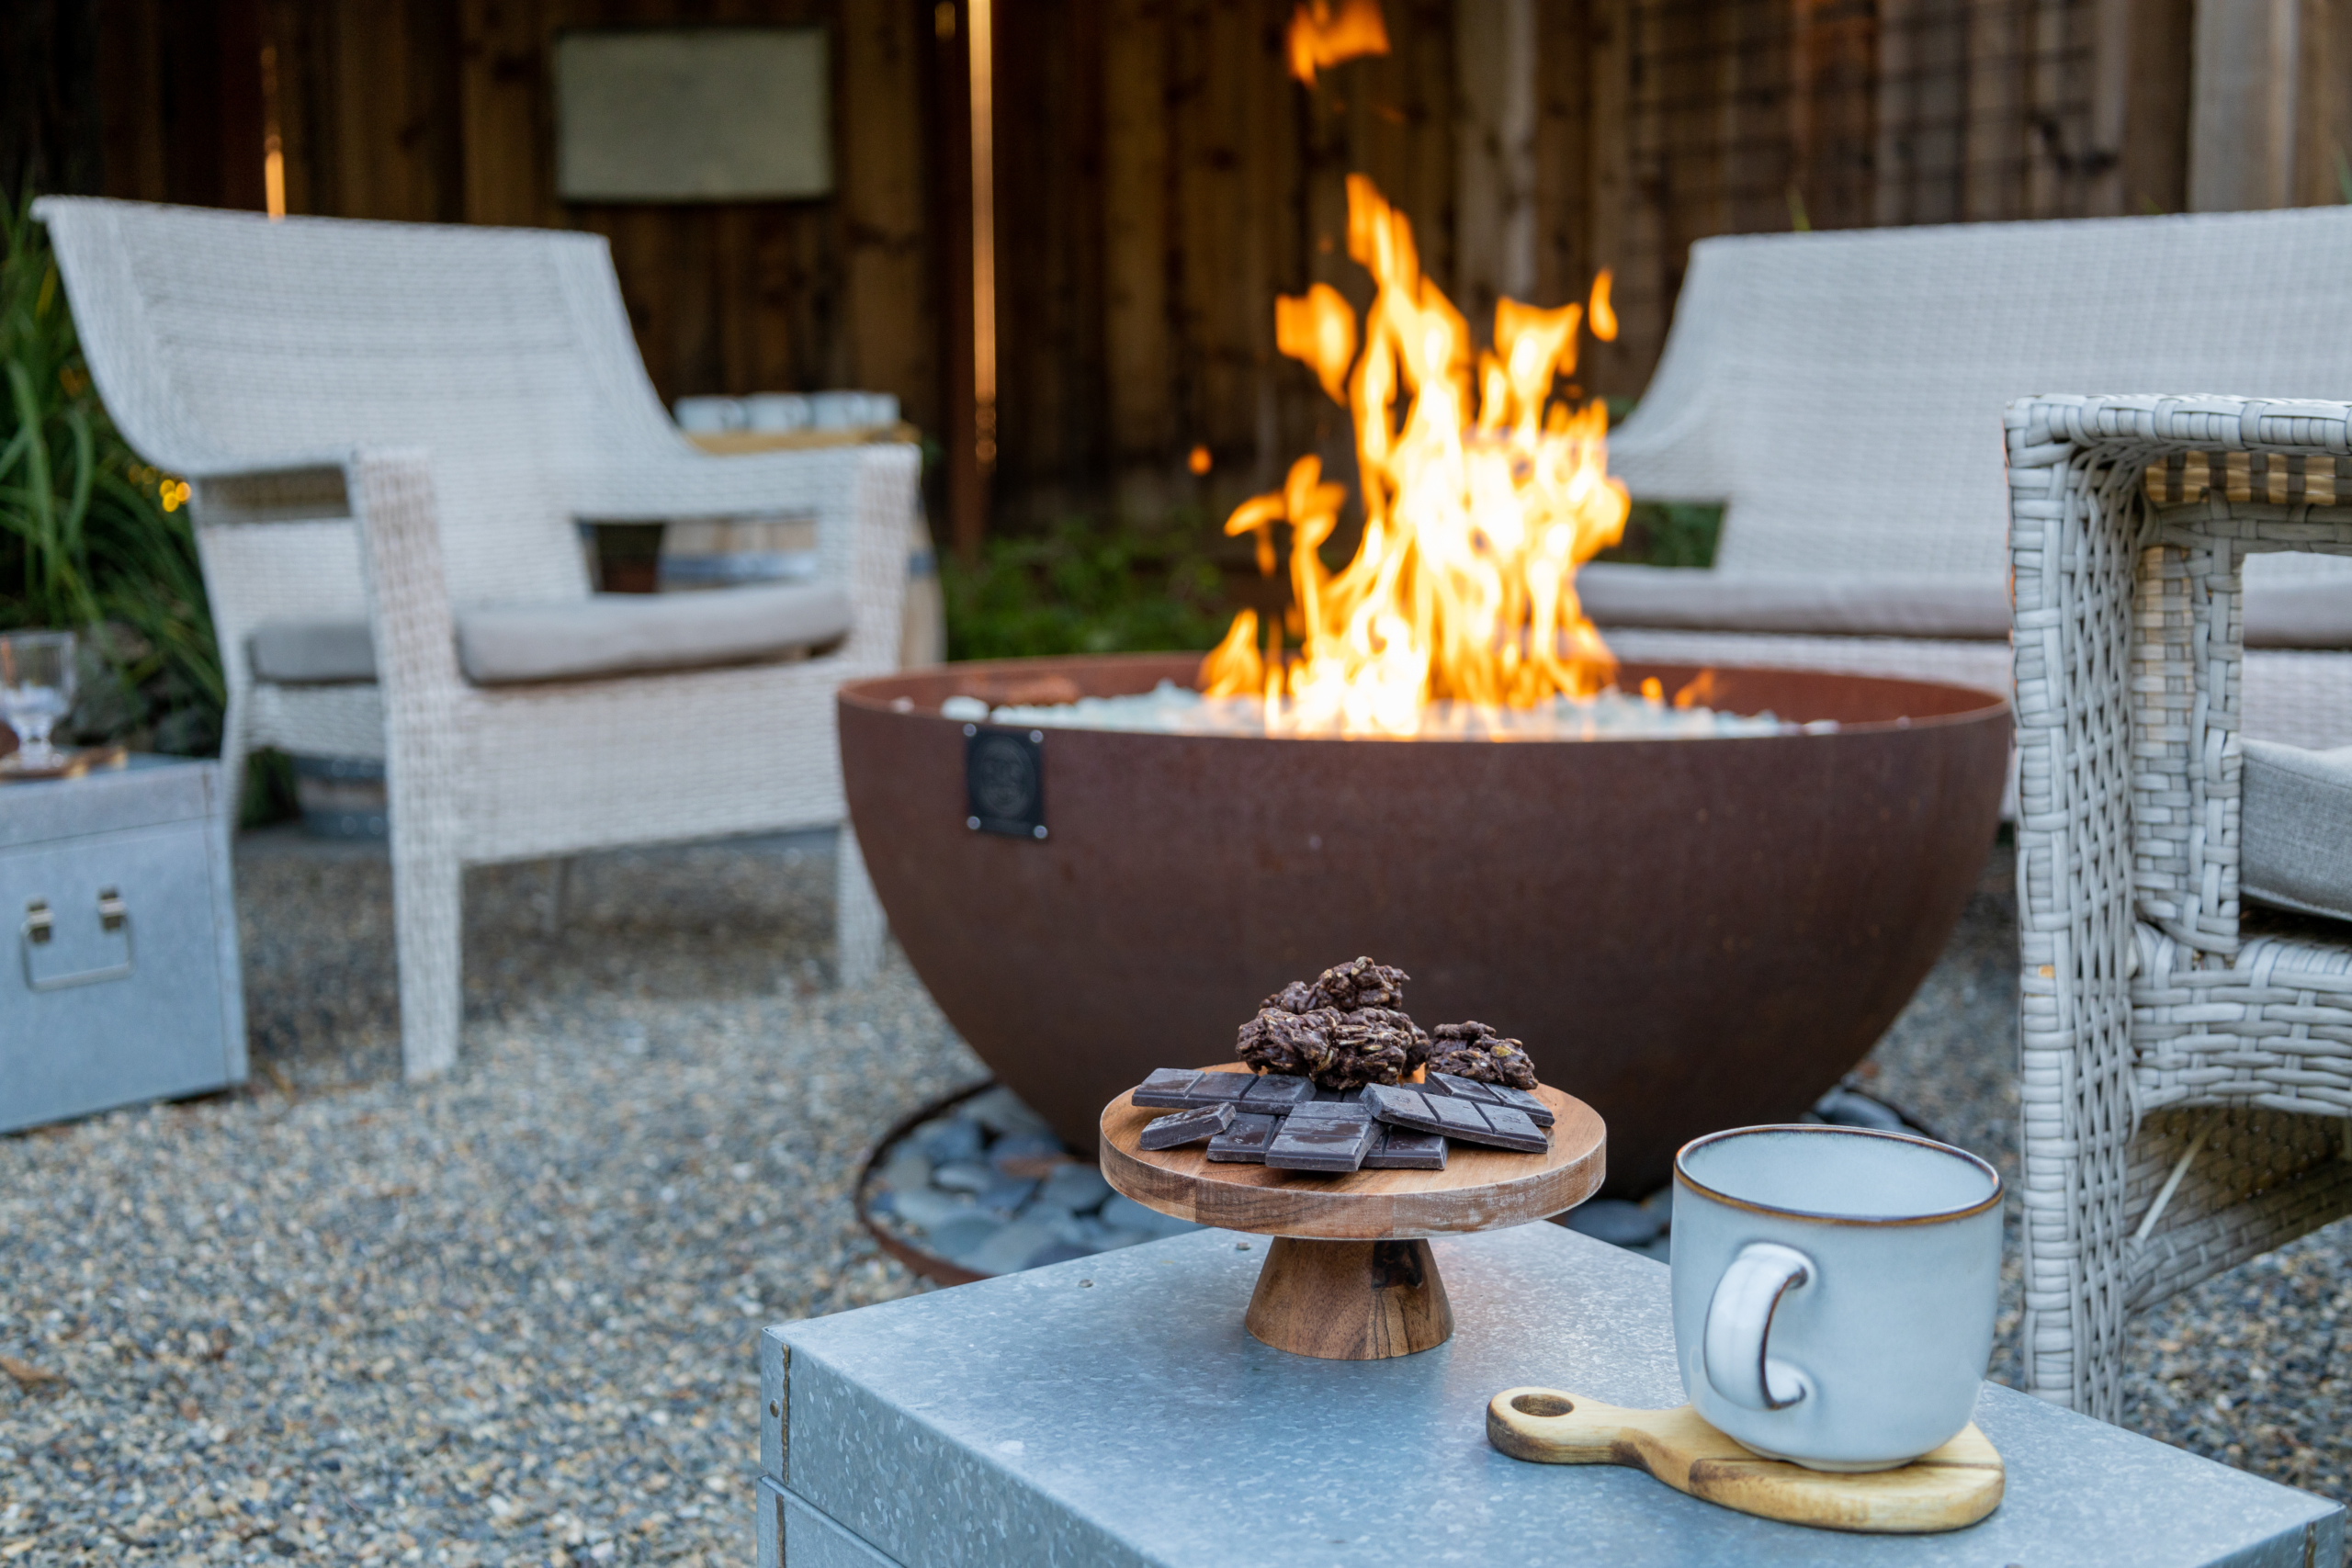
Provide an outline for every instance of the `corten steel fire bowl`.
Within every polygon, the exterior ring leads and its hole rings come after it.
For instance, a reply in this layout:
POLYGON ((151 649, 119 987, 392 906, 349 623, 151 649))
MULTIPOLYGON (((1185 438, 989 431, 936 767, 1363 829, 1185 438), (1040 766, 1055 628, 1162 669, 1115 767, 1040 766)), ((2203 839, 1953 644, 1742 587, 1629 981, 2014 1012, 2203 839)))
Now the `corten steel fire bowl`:
MULTIPOLYGON (((839 694, 840 735, 851 814, 875 885, 914 970, 980 1057, 1075 1148, 1092 1145, 1098 1110, 1155 1068, 1222 1059, 1265 995, 1363 953, 1408 971, 1406 1007, 1424 1027, 1476 1018, 1525 1042, 1541 1077, 1595 1107, 1610 1125, 1609 1190, 1639 1195, 1663 1185, 1683 1141, 1725 1126, 1795 1120, 1871 1046, 1939 956, 1973 886, 1996 829, 2010 732, 2006 702, 1980 690, 1818 672, 1717 668, 1715 707, 1841 726, 1821 734, 1556 742, 1262 739, 1050 728, 1041 733, 1044 839, 1020 839, 968 828, 964 725, 937 713, 951 694, 1023 704, 1142 692, 1164 678, 1190 682, 1194 658, 1150 655, 978 662, 850 683, 839 694)), ((1672 692, 1699 673, 1696 667, 1626 666, 1624 688, 1653 673, 1672 692)))

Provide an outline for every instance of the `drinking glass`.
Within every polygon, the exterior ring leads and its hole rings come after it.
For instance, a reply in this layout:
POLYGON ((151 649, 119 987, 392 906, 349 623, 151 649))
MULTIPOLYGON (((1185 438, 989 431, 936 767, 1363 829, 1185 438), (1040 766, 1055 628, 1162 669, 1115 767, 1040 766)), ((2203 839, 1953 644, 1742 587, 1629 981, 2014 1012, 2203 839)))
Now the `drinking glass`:
POLYGON ((50 743, 52 728, 73 706, 75 671, 74 633, 42 631, 0 635, 0 718, 19 737, 19 750, 0 761, 0 767, 13 771, 44 771, 62 766, 67 758, 50 743))

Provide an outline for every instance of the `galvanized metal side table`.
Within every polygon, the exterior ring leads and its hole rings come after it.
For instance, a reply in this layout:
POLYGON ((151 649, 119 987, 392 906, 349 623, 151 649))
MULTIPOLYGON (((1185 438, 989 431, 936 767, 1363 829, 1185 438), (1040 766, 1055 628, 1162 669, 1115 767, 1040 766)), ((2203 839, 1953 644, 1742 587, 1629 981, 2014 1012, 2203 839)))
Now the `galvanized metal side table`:
POLYGON ((217 762, 134 756, 124 768, 72 779, 0 784, 0 914, 13 930, 6 972, 0 975, 0 1131, 13 1130, 142 1100, 198 1093, 244 1081, 247 1057, 230 861, 217 762))
POLYGON ((1856 1535, 1772 1523, 1687 1496, 1632 1470, 1525 1463, 1487 1442, 1486 1402, 1502 1389, 1541 1383, 1636 1409, 1680 1404, 1665 1266, 1544 1223, 1430 1242, 1454 1292, 1454 1337, 1421 1354, 1378 1360, 1322 1360, 1261 1346, 1241 1325, 1266 1243, 1212 1230, 764 1331, 761 1344, 762 1477, 757 1483, 761 1568, 883 1568, 1278 1564, 1605 1563, 1613 1568, 1770 1562, 1996 1568, 2003 1564, 2130 1564, 2141 1568, 2335 1563, 2344 1551, 2344 1511, 2335 1503, 2222 1466, 1999 1386, 1984 1388, 1975 1419, 2008 1466, 2005 1501, 1981 1524, 1939 1535, 1856 1535))

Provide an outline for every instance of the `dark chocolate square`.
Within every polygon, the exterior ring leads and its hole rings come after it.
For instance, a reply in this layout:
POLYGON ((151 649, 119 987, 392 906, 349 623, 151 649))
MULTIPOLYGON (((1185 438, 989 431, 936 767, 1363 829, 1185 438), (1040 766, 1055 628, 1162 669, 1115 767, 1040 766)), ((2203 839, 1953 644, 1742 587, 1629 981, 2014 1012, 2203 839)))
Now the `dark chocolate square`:
POLYGON ((1366 1087, 1361 1101, 1375 1119, 1385 1122, 1412 1124, 1433 1123, 1433 1117, 1428 1107, 1438 1097, 1427 1096, 1415 1088, 1376 1085, 1366 1087))
POLYGON ((1488 1125, 1478 1106, 1470 1101, 1444 1096, 1423 1096, 1422 1100, 1430 1118, 1449 1135, 1485 1134, 1488 1125))
POLYGON ((1248 1073, 1203 1072, 1193 1088, 1193 1103, 1238 1102, 1258 1080, 1256 1075, 1248 1073))
POLYGON ((1207 1146, 1206 1158, 1214 1162, 1242 1163, 1263 1163, 1266 1150, 1281 1126, 1283 1119, 1269 1115, 1239 1113, 1225 1131, 1213 1137, 1207 1146))
MULTIPOLYGON (((1518 1111, 1508 1106, 1480 1107, 1489 1130, 1476 1137, 1476 1141, 1529 1153, 1543 1153, 1548 1149, 1548 1136, 1532 1121, 1518 1111)), ((1452 1134, 1468 1139, 1469 1134, 1452 1134)))
POLYGON ((1163 1150, 1207 1140, 1227 1130, 1238 1114, 1230 1102, 1180 1111, 1150 1122, 1138 1137, 1139 1147, 1148 1150, 1163 1150))
POLYGON ((1132 1093, 1132 1103, 1142 1108, 1183 1109, 1238 1100, 1258 1081, 1255 1074, 1244 1073, 1188 1072, 1181 1069, 1158 1069, 1132 1093))
POLYGON ((1178 1069, 1159 1069, 1152 1072, 1131 1094, 1132 1104, 1147 1108, 1189 1108, 1198 1102, 1191 1096, 1193 1086, 1203 1075, 1197 1071, 1178 1069))
POLYGON ((1507 1086, 1490 1085, 1486 1087, 1490 1089, 1501 1106, 1518 1111, 1537 1125, 1548 1128, 1555 1124, 1555 1117, 1549 1106, 1533 1093, 1507 1086))
POLYGON ((1377 1140, 1363 1160, 1363 1168, 1445 1169, 1447 1152, 1446 1142, 1442 1135, 1382 1123, 1377 1140))
POLYGON ((1479 1103, 1496 1103, 1490 1086, 1449 1074, 1430 1072, 1425 1075, 1427 1092, 1467 1100, 1479 1103))
POLYGON ((1307 1077, 1279 1075, 1266 1075, 1256 1078, 1247 1089, 1240 1102, 1254 1112, 1283 1114, 1313 1098, 1317 1092, 1314 1084, 1307 1077))
POLYGON ((1376 1135, 1376 1125, 1363 1106, 1324 1102, 1300 1107, 1290 1115, 1267 1148, 1264 1162, 1269 1168, 1327 1172, 1352 1172, 1360 1168, 1376 1135))

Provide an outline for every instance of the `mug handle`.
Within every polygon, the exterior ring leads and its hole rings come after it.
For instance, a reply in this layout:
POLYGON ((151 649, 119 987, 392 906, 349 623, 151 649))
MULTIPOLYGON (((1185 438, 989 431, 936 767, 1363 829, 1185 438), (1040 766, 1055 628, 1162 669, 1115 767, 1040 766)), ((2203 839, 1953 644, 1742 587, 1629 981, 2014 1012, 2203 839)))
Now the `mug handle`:
POLYGON ((1741 1248, 1719 1280, 1704 1320, 1703 1361, 1708 1382, 1727 1401, 1753 1410, 1779 1410, 1797 1404, 1810 1393, 1809 1381, 1800 1370, 1770 1356, 1768 1341, 1774 1312, 1783 1293, 1810 1282, 1816 1271, 1809 1258, 1792 1248, 1770 1242, 1754 1242, 1741 1248))

